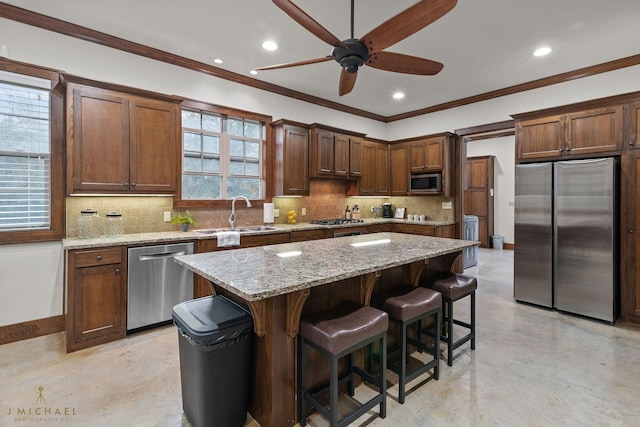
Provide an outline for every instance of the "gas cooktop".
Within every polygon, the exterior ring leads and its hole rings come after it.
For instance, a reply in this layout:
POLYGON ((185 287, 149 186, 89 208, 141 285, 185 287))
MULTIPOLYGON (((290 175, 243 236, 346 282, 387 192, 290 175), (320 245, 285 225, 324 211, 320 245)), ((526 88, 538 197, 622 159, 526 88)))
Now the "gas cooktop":
POLYGON ((345 224, 357 223, 361 223, 365 222, 361 219, 348 219, 338 218, 336 219, 327 219, 311 220, 310 222, 311 224, 328 225, 336 225, 345 224))

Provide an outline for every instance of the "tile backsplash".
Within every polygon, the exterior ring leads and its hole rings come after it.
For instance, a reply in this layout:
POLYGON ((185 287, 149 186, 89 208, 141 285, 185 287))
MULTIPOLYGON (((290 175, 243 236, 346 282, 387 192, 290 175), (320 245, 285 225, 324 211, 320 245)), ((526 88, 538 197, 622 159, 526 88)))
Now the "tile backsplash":
MULTIPOLYGON (((342 218, 347 205, 352 209, 354 204, 359 206, 362 218, 374 218, 371 207, 379 207, 386 202, 392 203, 393 208, 402 207, 406 208, 405 215, 426 215, 429 220, 440 221, 454 221, 454 209, 442 209, 443 202, 453 202, 452 198, 435 196, 393 197, 345 197, 345 182, 338 180, 311 180, 310 196, 298 197, 273 197, 274 207, 280 211, 279 217, 274 219, 276 224, 285 224, 287 220, 287 211, 296 210, 298 222, 308 222, 315 219, 342 218), (302 217, 302 208, 306 209, 306 215, 302 217)), ((104 218, 107 213, 114 212, 122 214, 125 234, 149 232, 172 231, 180 231, 180 226, 164 221, 164 212, 171 211, 173 215, 184 210, 173 210, 173 197, 150 196, 74 196, 66 198, 66 236, 70 238, 77 237, 78 219, 82 210, 90 208, 96 209, 100 217, 104 218)), ((198 229, 227 227, 230 211, 227 207, 218 209, 192 209, 191 211, 198 223, 198 229)), ((236 203, 236 217, 238 227, 248 223, 254 225, 263 224, 262 208, 246 208, 241 200, 236 203)))

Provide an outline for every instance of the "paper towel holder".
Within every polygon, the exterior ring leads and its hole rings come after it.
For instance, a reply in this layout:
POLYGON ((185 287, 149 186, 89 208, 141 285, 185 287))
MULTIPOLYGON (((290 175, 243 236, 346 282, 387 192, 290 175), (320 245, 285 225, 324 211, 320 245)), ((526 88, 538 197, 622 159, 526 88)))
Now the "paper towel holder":
POLYGON ((263 221, 265 225, 273 225, 274 223, 274 203, 264 203, 263 206, 263 221))

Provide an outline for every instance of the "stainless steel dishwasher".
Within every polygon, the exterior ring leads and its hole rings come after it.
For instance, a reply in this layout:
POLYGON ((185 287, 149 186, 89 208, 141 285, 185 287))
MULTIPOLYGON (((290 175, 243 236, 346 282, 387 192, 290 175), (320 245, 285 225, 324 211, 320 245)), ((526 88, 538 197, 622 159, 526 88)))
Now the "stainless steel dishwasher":
POLYGON ((193 243, 180 243, 174 244, 128 248, 128 274, 127 331, 171 320, 173 307, 179 303, 193 298, 193 273, 175 262, 173 258, 180 255, 192 254, 194 247, 193 243))

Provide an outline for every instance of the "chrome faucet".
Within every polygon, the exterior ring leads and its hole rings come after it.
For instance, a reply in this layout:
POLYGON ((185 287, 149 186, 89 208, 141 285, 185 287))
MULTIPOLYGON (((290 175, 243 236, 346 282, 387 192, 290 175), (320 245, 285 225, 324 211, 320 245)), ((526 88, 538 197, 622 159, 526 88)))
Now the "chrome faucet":
POLYGON ((232 207, 231 214, 229 218, 229 223, 232 230, 235 230, 235 225, 236 221, 235 214, 235 203, 237 199, 242 199, 246 201, 247 207, 251 207, 251 204, 249 200, 244 196, 237 196, 232 199, 232 207))

